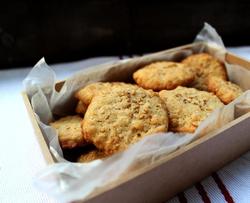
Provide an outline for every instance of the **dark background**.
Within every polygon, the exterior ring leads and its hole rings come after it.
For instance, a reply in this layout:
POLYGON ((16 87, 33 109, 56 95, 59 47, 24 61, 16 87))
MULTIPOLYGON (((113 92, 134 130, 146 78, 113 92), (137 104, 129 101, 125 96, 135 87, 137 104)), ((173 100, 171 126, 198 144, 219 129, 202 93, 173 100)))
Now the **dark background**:
POLYGON ((204 1, 196 1, 192 0, 186 1, 136 1, 109 0, 55 1, 20 1, 7 1, 1 3, 0 12, 0 69, 21 66, 34 65, 41 57, 45 56, 47 62, 51 63, 78 60, 90 57, 110 55, 137 54, 162 50, 184 44, 191 43, 197 33, 202 27, 205 21, 214 26, 222 37, 226 46, 250 45, 250 1, 242 0, 238 1, 226 0, 218 1, 214 0, 204 1))

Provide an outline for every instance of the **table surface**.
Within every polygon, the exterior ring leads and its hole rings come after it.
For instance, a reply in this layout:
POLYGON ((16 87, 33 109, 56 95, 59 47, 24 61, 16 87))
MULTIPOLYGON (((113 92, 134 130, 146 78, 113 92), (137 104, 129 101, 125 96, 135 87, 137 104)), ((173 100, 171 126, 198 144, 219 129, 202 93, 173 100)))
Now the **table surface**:
MULTIPOLYGON (((0 202, 57 202, 46 195, 39 192, 32 185, 32 178, 42 169, 47 166, 39 149, 39 145, 34 135, 33 129, 20 94, 23 89, 22 82, 32 67, 20 68, 0 71, 0 124, 1 128, 0 135, 0 202)), ((198 183, 179 194, 168 202, 233 202, 246 203, 250 202, 250 151, 233 162, 204 180, 198 183)), ((119 60, 119 57, 101 57, 75 62, 51 65, 57 75, 58 80, 64 79, 76 71, 94 65, 110 61, 119 60)), ((228 48, 231 52, 250 60, 250 47, 239 47, 235 48, 228 48)))

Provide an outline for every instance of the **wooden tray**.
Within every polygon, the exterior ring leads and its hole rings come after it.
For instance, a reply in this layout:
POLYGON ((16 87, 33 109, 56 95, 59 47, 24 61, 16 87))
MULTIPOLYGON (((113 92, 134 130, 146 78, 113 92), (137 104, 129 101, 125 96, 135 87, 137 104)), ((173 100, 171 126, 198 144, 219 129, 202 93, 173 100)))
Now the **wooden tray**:
MULTIPOLYGON (((227 124, 221 128, 185 146, 166 156, 152 166, 144 168, 129 176, 127 176, 115 184, 111 184, 103 190, 101 190, 94 194, 89 198, 84 200, 84 202, 92 203, 97 202, 155 202, 161 202, 165 201, 196 182, 201 180, 215 171, 219 169, 229 162, 235 159, 250 149, 250 134, 248 133, 250 124, 250 112, 249 112, 227 124)), ((37 138, 45 160, 48 164, 52 164, 55 162, 50 152, 34 115, 34 113, 26 93, 24 91, 22 95, 34 129, 34 133, 37 138)), ((237 64, 250 70, 250 62, 230 53, 226 53, 226 61, 231 64, 237 64)), ((168 50, 170 51, 176 51, 189 48, 194 45, 192 44, 187 45, 168 50)), ((60 89, 64 81, 57 83, 56 88, 60 89)))

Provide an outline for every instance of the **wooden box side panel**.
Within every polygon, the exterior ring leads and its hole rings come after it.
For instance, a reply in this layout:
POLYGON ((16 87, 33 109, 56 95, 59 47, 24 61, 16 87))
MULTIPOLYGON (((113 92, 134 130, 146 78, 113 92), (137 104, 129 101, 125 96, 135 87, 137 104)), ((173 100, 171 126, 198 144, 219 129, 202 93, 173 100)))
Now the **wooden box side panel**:
POLYGON ((27 95, 26 93, 22 93, 22 95, 27 111, 33 127, 35 134, 39 144, 44 158, 47 164, 51 164, 55 162, 54 161, 45 140, 40 128, 35 117, 34 113, 27 95))

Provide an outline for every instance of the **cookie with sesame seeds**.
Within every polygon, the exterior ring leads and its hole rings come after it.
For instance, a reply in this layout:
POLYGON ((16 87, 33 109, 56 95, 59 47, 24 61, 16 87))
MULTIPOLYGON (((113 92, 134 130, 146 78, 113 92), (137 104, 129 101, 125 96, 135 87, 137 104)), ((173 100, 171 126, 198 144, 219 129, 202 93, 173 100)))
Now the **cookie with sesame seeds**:
POLYGON ((83 119, 79 116, 75 115, 76 116, 68 116, 61 118, 60 119, 50 123, 50 127, 51 126, 56 129, 58 133, 59 139, 60 144, 63 149, 70 149, 78 146, 82 146, 86 144, 88 144, 87 143, 83 136, 81 127, 81 123, 83 119))
POLYGON ((190 70, 186 65, 179 63, 167 61, 160 61, 162 62, 158 62, 152 63, 134 72, 133 77, 136 83, 140 86, 146 89, 152 89, 156 91, 166 89, 170 90, 175 88, 178 86, 184 86, 188 85, 193 81, 195 77, 195 73, 190 70))
POLYGON ((238 97, 243 93, 242 89, 237 85, 229 81, 226 81, 218 77, 210 77, 208 80, 208 90, 214 93, 224 104, 228 104, 229 103, 238 97))
POLYGON ((226 69, 224 64, 222 63, 217 59, 211 55, 206 53, 201 53, 197 54, 194 54, 189 56, 182 61, 182 63, 188 66, 196 75, 194 80, 191 86, 197 89, 207 91, 208 89, 207 84, 208 86, 208 78, 211 76, 216 76, 224 80, 227 80, 227 74, 226 69))
POLYGON ((206 119, 211 112, 218 108, 223 106, 223 103, 212 93, 204 91, 200 91, 194 88, 180 87, 175 88, 177 89, 171 90, 164 90, 160 91, 159 95, 163 100, 166 104, 168 110, 169 118, 169 130, 175 132, 184 132, 193 133, 202 121, 206 119))
POLYGON ((87 141, 92 143, 100 150, 107 154, 112 154, 115 152, 125 150, 129 145, 134 143, 146 136, 154 133, 165 132, 168 128, 168 120, 167 111, 164 102, 159 98, 158 94, 150 90, 146 90, 134 85, 123 85, 118 87, 116 86, 110 87, 108 91, 103 91, 93 98, 85 114, 84 121, 82 122, 82 126, 84 137, 87 141))
POLYGON ((101 151, 97 149, 93 149, 91 150, 86 153, 82 154, 78 157, 77 162, 82 163, 86 163, 99 159, 103 159, 107 157, 108 155, 101 151))
POLYGON ((89 105, 93 97, 101 91, 106 89, 107 88, 114 86, 120 86, 126 84, 122 82, 94 82, 96 83, 92 83, 82 88, 75 93, 75 97, 81 101, 82 103, 83 104, 87 106, 89 105))

